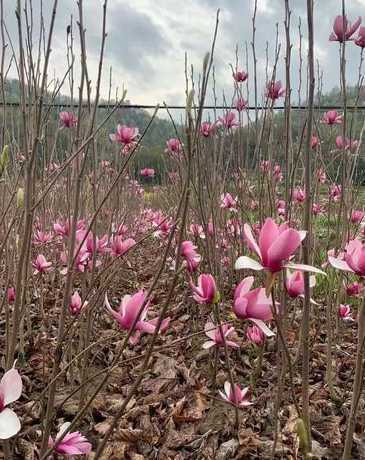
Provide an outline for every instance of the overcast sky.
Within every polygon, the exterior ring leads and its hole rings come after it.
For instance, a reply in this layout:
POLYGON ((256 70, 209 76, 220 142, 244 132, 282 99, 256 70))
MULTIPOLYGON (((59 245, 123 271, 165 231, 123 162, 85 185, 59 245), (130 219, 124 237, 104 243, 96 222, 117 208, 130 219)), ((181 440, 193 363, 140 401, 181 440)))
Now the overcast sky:
MULTIPOLYGON (((244 49, 246 42, 250 43, 252 32, 252 22, 253 0, 108 0, 107 29, 108 33, 102 90, 103 96, 107 96, 109 68, 113 68, 113 85, 120 88, 124 85, 128 92, 128 99, 134 103, 149 104, 165 101, 169 104, 179 104, 184 102, 185 79, 184 74, 184 56, 186 51, 189 61, 198 73, 204 55, 210 48, 215 22, 216 9, 221 8, 220 22, 215 55, 215 64, 218 95, 220 99, 224 90, 228 96, 233 84, 229 64, 235 62, 235 47, 239 46, 240 67, 246 70, 244 49)), ((328 41, 335 15, 341 12, 341 0, 315 0, 315 41, 316 55, 324 74, 324 87, 327 91, 339 84, 338 64, 339 60, 338 44, 328 41)), ((265 81, 265 48, 268 40, 270 65, 274 60, 276 22, 279 27, 279 40, 282 44, 282 53, 279 64, 278 77, 284 80, 284 0, 258 0, 257 31, 258 82, 261 90, 265 81)), ((60 0, 58 9, 50 68, 56 76, 61 77, 65 70, 66 29, 72 14, 75 22, 77 15, 77 0, 60 0)), ((102 0, 84 0, 84 6, 88 62, 91 78, 95 82, 100 44, 102 9, 102 0)), ((292 12, 291 29, 293 48, 293 87, 296 89, 298 62, 298 21, 302 19, 303 32, 306 33, 306 0, 289 0, 292 12)), ((350 42, 347 48, 347 76, 349 83, 356 80, 361 50, 350 42)), ((17 48, 14 0, 5 0, 5 15, 7 28, 17 48)), ((353 20, 363 15, 365 24, 365 0, 348 0, 346 8, 349 20, 353 20)), ((48 24, 53 0, 43 0, 45 20, 48 24)), ((252 78, 252 55, 249 45, 249 73, 252 78)), ((39 10, 37 6, 40 0, 33 0, 35 13, 39 10)), ((11 75, 16 76, 15 68, 11 75)))

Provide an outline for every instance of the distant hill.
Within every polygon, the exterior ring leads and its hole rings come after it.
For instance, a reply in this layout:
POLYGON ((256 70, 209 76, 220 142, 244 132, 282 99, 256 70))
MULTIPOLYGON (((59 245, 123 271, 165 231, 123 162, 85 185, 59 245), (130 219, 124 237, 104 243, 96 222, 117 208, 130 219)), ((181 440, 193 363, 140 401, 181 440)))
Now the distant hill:
MULTIPOLYGON (((137 126, 141 133, 152 118, 148 111, 142 109, 128 108, 124 108, 122 107, 116 111, 111 120, 108 122, 107 127, 109 127, 111 132, 115 130, 115 125, 118 123, 124 124, 130 126, 137 126)), ((156 117, 149 131, 144 138, 144 146, 153 148, 160 147, 165 147, 166 140, 172 137, 176 137, 175 131, 172 123, 168 120, 156 117)), ((5 83, 5 94, 7 102, 19 102, 20 96, 19 81, 16 79, 7 79, 5 83)), ((70 104, 70 97, 63 95, 58 95, 54 103, 61 104, 70 104)), ((103 110, 100 110, 98 114, 98 119, 103 119, 103 110)), ((125 106, 131 105, 131 101, 126 101, 125 106)), ((58 117, 57 109, 55 109, 55 118, 58 117)), ((101 101, 101 103, 108 103, 105 101, 101 101)), ((62 107, 58 110, 61 111, 62 107)))

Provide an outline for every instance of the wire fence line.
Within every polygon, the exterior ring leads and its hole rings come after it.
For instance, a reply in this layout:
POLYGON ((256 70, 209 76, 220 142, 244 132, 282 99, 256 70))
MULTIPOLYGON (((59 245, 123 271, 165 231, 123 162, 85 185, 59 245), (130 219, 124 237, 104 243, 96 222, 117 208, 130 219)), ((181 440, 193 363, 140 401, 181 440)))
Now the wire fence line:
MULTIPOLYGON (((182 105, 168 105, 162 104, 152 105, 126 104, 124 105, 120 105, 119 109, 155 109, 158 105, 160 109, 177 110, 185 110, 186 107, 182 105)), ((47 108, 57 108, 61 109, 68 108, 75 108, 79 107, 79 104, 64 103, 44 103, 43 106, 47 108)), ((343 110, 343 105, 317 105, 314 107, 318 110, 328 111, 329 110, 343 110)), ((220 106, 206 105, 208 106, 203 106, 203 109, 212 110, 236 110, 235 106, 218 105, 220 106)), ((22 103, 18 102, 0 102, 0 107, 20 107, 22 103)), ((258 110, 267 110, 271 106, 247 106, 245 110, 253 111, 258 110)), ((352 111, 365 111, 365 106, 357 106, 351 105, 346 107, 347 110, 352 111)), ((102 103, 104 104, 98 104, 97 109, 109 109, 113 108, 117 105, 115 104, 102 103)), ((289 109, 298 111, 308 110, 308 107, 303 105, 293 105, 289 109)), ((282 105, 273 107, 274 110, 285 110, 286 106, 282 105)), ((37 105, 27 103, 24 105, 27 107, 37 105)), ((87 108, 89 104, 83 103, 82 107, 87 108)), ((195 107, 199 109, 199 106, 195 107)))

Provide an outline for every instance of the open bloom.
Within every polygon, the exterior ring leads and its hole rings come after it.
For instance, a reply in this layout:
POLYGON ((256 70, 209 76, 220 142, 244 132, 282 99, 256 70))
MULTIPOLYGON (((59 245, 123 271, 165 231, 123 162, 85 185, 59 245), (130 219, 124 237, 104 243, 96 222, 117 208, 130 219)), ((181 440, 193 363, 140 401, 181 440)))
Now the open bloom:
POLYGON ((292 196, 295 202, 299 203, 303 203, 305 201, 306 197, 306 195, 303 189, 299 187, 295 189, 294 189, 292 193, 292 196))
POLYGON ((237 317, 241 319, 246 319, 251 321, 257 325, 263 332, 266 336, 273 336, 274 334, 266 325, 264 321, 272 320, 273 316, 272 311, 272 299, 266 295, 264 288, 258 288, 250 290, 254 282, 254 277, 250 276, 243 279, 235 289, 233 310, 237 317))
POLYGON ((40 230, 36 230, 34 234, 33 240, 33 244, 36 245, 40 245, 49 243, 52 239, 52 235, 49 233, 44 232, 40 230))
MULTIPOLYGON (((212 322, 207 322, 205 326, 205 332, 206 336, 211 339, 203 343, 203 348, 208 349, 214 346, 224 346, 224 341, 219 327, 215 326, 212 322)), ((234 331, 234 327, 231 327, 226 324, 222 326, 223 336, 228 347, 239 348, 239 346, 235 341, 227 340, 229 335, 231 335, 234 331)))
POLYGON ((285 95, 285 89, 282 85, 281 81, 273 81, 268 83, 266 92, 266 96, 274 101, 279 98, 285 95))
POLYGON ((342 189, 341 185, 333 184, 332 184, 330 188, 330 190, 329 197, 335 202, 339 201, 341 197, 342 189))
POLYGON ((117 257, 118 257, 124 254, 132 247, 136 244, 135 240, 131 238, 127 238, 126 240, 123 240, 122 236, 118 235, 114 236, 111 244, 110 249, 112 256, 117 257))
POLYGON ((345 285, 346 290, 346 294, 349 296, 353 296, 356 297, 360 295, 364 289, 364 287, 361 283, 355 282, 353 282, 346 286, 345 285))
POLYGON ((62 126, 66 128, 71 128, 77 125, 77 117, 71 112, 64 111, 59 113, 59 118, 62 126))
POLYGON ((233 77, 236 82, 244 82, 246 81, 248 77, 248 73, 242 70, 237 70, 237 71, 233 73, 233 77))
POLYGON ((155 173, 155 170, 152 168, 145 168, 140 171, 140 175, 143 177, 147 177, 151 178, 154 177, 155 173))
POLYGON ((68 456, 78 455, 82 455, 90 453, 92 449, 92 446, 90 442, 88 442, 87 438, 79 432, 68 432, 61 441, 57 444, 58 439, 59 439, 71 424, 67 421, 66 423, 62 424, 56 436, 55 441, 50 436, 48 442, 48 447, 52 447, 56 445, 54 449, 56 453, 62 454, 68 456))
POLYGON ((215 123, 211 123, 207 121, 206 121, 201 124, 200 131, 201 135, 205 137, 209 137, 215 133, 216 129, 216 125, 215 123))
POLYGON ((197 247, 190 241, 186 240, 188 241, 183 241, 181 245, 181 255, 185 260, 189 272, 194 272, 197 268, 200 262, 201 258, 201 257, 196 251, 197 247))
POLYGON ((43 254, 39 254, 36 259, 32 263, 33 268, 35 269, 34 271, 34 275, 39 274, 43 274, 49 272, 52 268, 51 269, 52 264, 51 262, 47 262, 44 255, 43 254))
POLYGON ((356 140, 351 140, 347 138, 344 139, 343 136, 337 136, 336 139, 336 145, 338 149, 343 150, 348 150, 352 152, 356 151, 357 148, 359 144, 360 143, 356 140))
POLYGON ((175 157, 179 157, 181 154, 183 150, 183 145, 178 138, 170 138, 166 143, 166 147, 165 152, 170 154, 175 157))
POLYGON ((9 409, 7 406, 20 398, 22 391, 22 380, 17 370, 13 368, 4 374, 0 382, 0 439, 7 439, 19 432, 21 425, 18 417, 13 410, 9 409))
POLYGON ((226 193, 221 195, 221 202, 220 207, 231 211, 236 212, 237 202, 237 197, 235 198, 234 199, 230 193, 226 193))
POLYGON ((333 26, 333 31, 330 35, 329 40, 334 41, 345 42, 343 41, 353 40, 352 37, 361 24, 361 17, 359 17, 353 24, 349 23, 346 16, 338 15, 335 19, 333 26))
POLYGON ((327 124, 328 125, 341 124, 342 122, 343 116, 340 114, 335 110, 331 110, 329 111, 324 113, 322 118, 321 123, 327 124))
POLYGON ((240 97, 236 100, 235 106, 238 112, 240 112, 244 110, 247 107, 248 103, 244 98, 240 97))
POLYGON ((343 319, 343 320, 352 321, 353 321, 353 318, 352 318, 350 305, 346 304, 340 304, 338 311, 339 317, 343 319))
POLYGON ((365 277, 365 247, 361 241, 357 239, 349 241, 346 247, 343 259, 337 258, 330 256, 328 258, 329 263, 335 268, 340 270, 352 272, 356 274, 361 277, 365 277))
POLYGON ((310 271, 318 273, 325 274, 323 271, 309 265, 288 263, 289 258, 293 255, 300 245, 306 234, 305 232, 300 232, 290 227, 286 224, 277 225, 271 218, 267 218, 260 231, 258 245, 253 235, 251 227, 245 223, 243 230, 244 238, 249 248, 257 254, 260 259, 260 263, 246 256, 242 256, 237 259, 235 265, 236 269, 266 270, 273 273, 278 272, 283 268, 290 268, 302 271, 310 271))
POLYGON ((227 129, 231 129, 235 127, 239 126, 239 124, 236 120, 236 116, 234 112, 230 111, 229 110, 223 117, 219 117, 220 124, 225 128, 227 129))
POLYGON ((203 229, 202 225, 192 223, 189 228, 190 232, 196 237, 198 237, 202 239, 205 239, 204 229, 203 229))
POLYGON ((139 129, 136 127, 129 127, 125 125, 118 124, 117 128, 116 133, 112 134, 109 135, 110 140, 117 143, 121 144, 125 146, 133 145, 136 141, 139 134, 139 129))
MULTIPOLYGON (((141 290, 131 296, 126 294, 122 299, 118 313, 111 306, 106 295, 105 299, 105 305, 108 311, 114 318, 117 321, 120 328, 129 331, 133 325, 143 304, 146 302, 146 293, 142 290, 141 290)), ((153 334, 156 328, 156 321, 146 321, 145 319, 151 302, 147 301, 135 325, 134 329, 135 333, 131 336, 129 340, 131 344, 136 344, 138 341, 142 332, 153 334)), ((166 318, 162 322, 160 330, 164 332, 168 326, 170 319, 166 318)))
POLYGON ((365 48, 365 27, 360 27, 358 31, 358 35, 356 39, 355 40, 355 44, 360 47, 363 48, 365 48))
POLYGON ((246 336, 249 341, 259 346, 262 346, 265 340, 265 335, 259 327, 255 325, 251 325, 253 326, 248 327, 246 331, 246 336))
POLYGON ((249 387, 241 389, 239 385, 235 383, 233 391, 232 390, 231 385, 227 380, 224 385, 224 392, 220 391, 219 392, 220 395, 224 400, 233 405, 237 405, 239 407, 243 407, 248 406, 252 404, 249 397, 249 387))
POLYGON ((196 287, 191 280, 190 285, 193 292, 193 297, 196 302, 200 304, 209 304, 213 303, 217 293, 216 284, 214 278, 211 274, 201 274, 198 278, 198 284, 196 287))

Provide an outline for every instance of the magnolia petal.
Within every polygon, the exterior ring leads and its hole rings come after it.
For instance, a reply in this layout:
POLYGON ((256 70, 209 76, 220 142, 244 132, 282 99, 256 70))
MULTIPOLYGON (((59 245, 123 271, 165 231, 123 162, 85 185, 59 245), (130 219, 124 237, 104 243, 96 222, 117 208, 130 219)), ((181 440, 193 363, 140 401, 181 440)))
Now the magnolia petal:
POLYGON ((1 380, 0 385, 0 392, 3 397, 3 402, 5 406, 19 399, 21 395, 22 391, 22 381, 20 375, 16 369, 12 368, 4 374, 1 380))
POLYGON ((346 261, 330 256, 329 255, 328 260, 329 262, 332 267, 340 270, 353 272, 353 271, 349 266, 346 261))
POLYGON ((256 271, 263 270, 263 266, 258 262, 251 258, 246 256, 241 256, 236 260, 235 264, 235 268, 236 270, 247 269, 255 270, 256 271))
POLYGON ((283 267, 287 268, 300 271, 317 273, 326 276, 328 275, 322 270, 316 267, 310 265, 302 264, 294 264, 291 263, 287 264, 283 267))
POLYGON ((208 349, 216 345, 214 341, 207 341, 203 343, 202 348, 204 349, 208 349))
POLYGON ((267 337, 271 337, 275 336, 275 333, 268 328, 264 322, 264 321, 254 318, 248 318, 248 320, 249 320, 256 324, 267 337))
POLYGON ((15 412, 8 408, 4 408, 0 413, 0 439, 8 439, 17 434, 21 427, 20 421, 18 417, 15 412))

